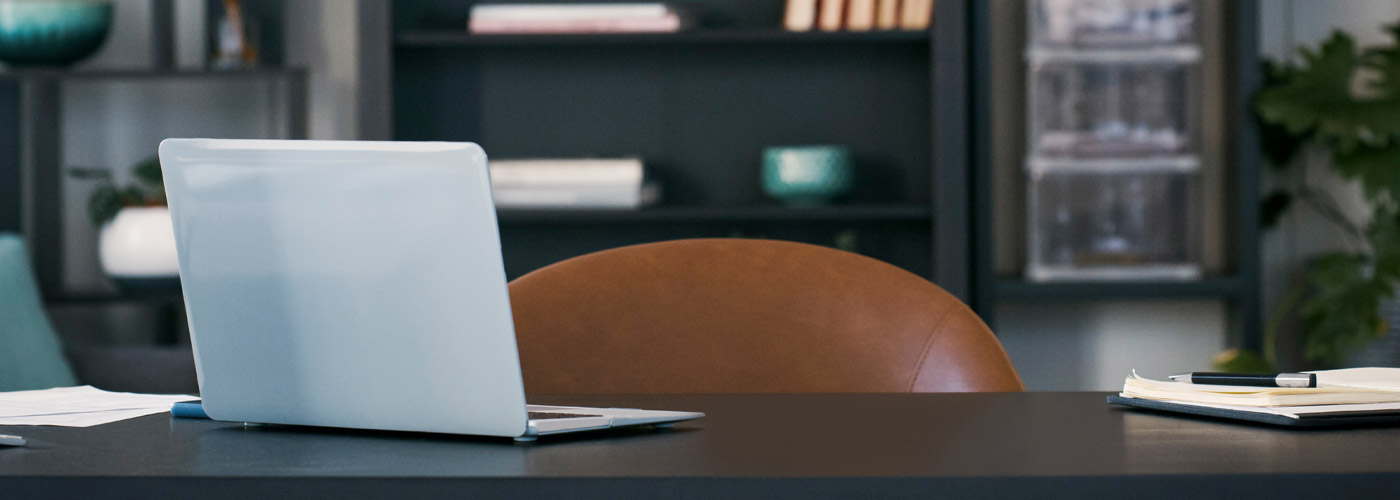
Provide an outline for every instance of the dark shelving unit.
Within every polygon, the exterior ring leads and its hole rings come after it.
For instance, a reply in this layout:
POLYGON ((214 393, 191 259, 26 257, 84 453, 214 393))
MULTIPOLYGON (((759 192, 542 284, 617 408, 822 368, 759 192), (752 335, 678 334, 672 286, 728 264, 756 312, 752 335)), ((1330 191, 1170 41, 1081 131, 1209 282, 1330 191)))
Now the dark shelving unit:
MULTIPOLYGON (((1036 301, 1221 299, 1229 305, 1231 328, 1229 343, 1256 349, 1261 345, 1260 225, 1259 220, 1261 158, 1256 125, 1250 107, 1251 97, 1261 83, 1258 43, 1258 0, 1233 0, 1224 6, 1225 45, 1231 49, 1225 58, 1229 131, 1233 134, 1226 157, 1226 225, 1228 265, 1225 274, 1187 282, 1068 282, 1038 283, 997 274, 994 265, 994 226, 1000 221, 993 208, 994 191, 991 158, 991 106, 988 89, 978 86, 972 89, 973 110, 970 114, 975 153, 972 159, 973 237, 970 241, 975 280, 972 307, 995 328, 997 306, 1002 303, 1036 301)), ((985 2, 973 2, 970 25, 973 31, 973 72, 981 78, 990 78, 992 28, 990 6, 985 2)))
POLYGON ((257 67, 257 68, 225 70, 142 69, 114 69, 70 71, 59 69, 24 69, 16 71, 0 71, 0 78, 18 80, 50 80, 73 81, 96 80, 203 80, 207 79, 220 80, 245 79, 305 79, 306 69, 283 67, 257 67))
POLYGON ((114 82, 235 81, 259 84, 266 82, 279 86, 287 97, 282 111, 289 138, 305 138, 307 123, 306 109, 307 73, 304 68, 262 67, 236 70, 123 69, 99 70, 24 69, 0 72, 0 146, 12 142, 13 148, 0 148, 0 180, 13 179, 13 183, 0 182, 0 230, 24 233, 31 247, 36 275, 47 303, 85 302, 90 303, 142 300, 148 297, 132 294, 94 294, 65 290, 63 283, 63 232, 61 199, 64 161, 61 156, 62 85, 71 82, 114 82), (32 203, 25 207, 24 186, 28 186, 32 203))
POLYGON ((394 124, 391 137, 397 140, 459 140, 479 143, 493 158, 640 156, 664 188, 660 206, 634 211, 503 210, 499 217, 509 277, 577 255, 622 245, 691 237, 764 237, 851 248, 937 281, 952 292, 967 298, 969 277, 964 241, 969 192, 959 180, 967 178, 967 2, 938 2, 934 29, 924 31, 788 32, 781 30, 783 0, 706 0, 695 3, 704 15, 694 30, 664 34, 474 35, 466 31, 467 13, 474 2, 450 0, 392 1, 392 33, 375 37, 389 43, 394 124), (783 207, 766 198, 759 187, 761 157, 764 147, 837 143, 853 150, 859 179, 852 194, 825 207, 783 207))

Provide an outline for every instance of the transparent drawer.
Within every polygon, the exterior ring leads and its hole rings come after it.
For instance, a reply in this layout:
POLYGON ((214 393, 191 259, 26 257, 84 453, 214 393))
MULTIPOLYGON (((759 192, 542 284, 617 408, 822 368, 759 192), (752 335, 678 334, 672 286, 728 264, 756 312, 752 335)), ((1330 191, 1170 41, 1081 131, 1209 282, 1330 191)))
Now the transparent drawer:
POLYGON ((1169 156, 1184 153, 1193 147, 1195 121, 1195 88, 1193 84, 1199 52, 1194 47, 1153 53, 1150 58, 1135 59, 1127 53, 1058 53, 1051 51, 1031 51, 1029 145, 1031 154, 1050 157, 1084 158, 1169 156))
POLYGON ((1201 278, 1199 239, 1200 226, 1197 173, 1180 165, 1164 164, 1158 169, 1136 168, 1117 169, 1065 170, 1030 168, 1028 211, 1028 255, 1027 278, 1033 281, 1075 280, 1191 280, 1201 278))
POLYGON ((1032 43, 1043 46, 1106 47, 1120 48, 1191 43, 1193 39, 1195 9, 1192 0, 1034 0, 1029 11, 1032 43))

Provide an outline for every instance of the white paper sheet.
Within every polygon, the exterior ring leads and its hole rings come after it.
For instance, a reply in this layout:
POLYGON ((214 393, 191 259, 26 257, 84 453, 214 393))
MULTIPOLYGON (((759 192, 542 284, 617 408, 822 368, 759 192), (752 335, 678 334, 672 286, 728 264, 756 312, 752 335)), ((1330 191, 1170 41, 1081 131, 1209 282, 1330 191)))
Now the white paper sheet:
POLYGON ((184 395, 154 395, 103 391, 89 386, 81 386, 29 391, 6 392, 0 393, 0 425, 46 425, 76 427, 88 427, 168 411, 174 402, 195 401, 199 397, 184 395))

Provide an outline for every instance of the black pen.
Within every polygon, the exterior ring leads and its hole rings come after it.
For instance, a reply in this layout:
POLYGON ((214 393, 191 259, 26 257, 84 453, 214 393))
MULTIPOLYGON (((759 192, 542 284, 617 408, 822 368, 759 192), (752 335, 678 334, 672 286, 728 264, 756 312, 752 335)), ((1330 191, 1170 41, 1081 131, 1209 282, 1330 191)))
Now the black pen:
POLYGON ((1257 374, 1235 373, 1205 372, 1193 372, 1169 376, 1173 381, 1197 384, 1248 386, 1296 388, 1317 388, 1316 374, 1296 373, 1275 373, 1257 374))

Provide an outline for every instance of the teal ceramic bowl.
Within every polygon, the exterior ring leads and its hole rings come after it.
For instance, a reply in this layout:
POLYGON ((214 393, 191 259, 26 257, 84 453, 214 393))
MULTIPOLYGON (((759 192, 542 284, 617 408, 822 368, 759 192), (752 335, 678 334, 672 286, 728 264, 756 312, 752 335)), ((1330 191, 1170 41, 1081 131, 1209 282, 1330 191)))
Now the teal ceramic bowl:
POLYGON ((32 67, 39 66, 60 67, 72 64, 95 53, 105 41, 109 33, 113 15, 113 5, 108 1, 48 0, 0 0, 0 61, 15 67, 32 67))
POLYGON ((766 194, 785 203, 796 205, 813 205, 825 203, 850 191, 853 182, 852 161, 849 149, 838 146, 793 146, 766 148, 763 157, 762 186, 766 194))

